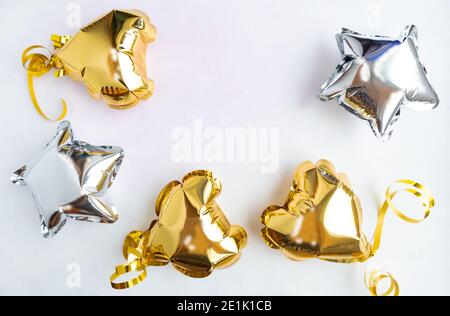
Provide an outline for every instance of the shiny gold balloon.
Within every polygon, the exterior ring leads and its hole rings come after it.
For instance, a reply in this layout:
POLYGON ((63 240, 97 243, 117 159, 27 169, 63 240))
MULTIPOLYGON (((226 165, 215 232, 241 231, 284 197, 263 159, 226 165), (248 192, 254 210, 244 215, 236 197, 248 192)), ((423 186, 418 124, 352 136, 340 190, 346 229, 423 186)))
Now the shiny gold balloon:
POLYGON ((56 67, 65 71, 63 72, 72 78, 83 82, 93 96, 103 98, 106 103, 117 109, 125 109, 137 104, 140 100, 149 98, 153 91, 153 82, 146 77, 146 52, 147 44, 155 40, 156 30, 145 13, 135 10, 114 10, 80 30, 75 36, 61 43, 54 53, 56 67))
POLYGON ((370 256, 371 247, 366 237, 361 231, 361 222, 362 218, 360 202, 354 193, 346 176, 342 174, 337 174, 335 168, 329 161, 320 160, 316 165, 309 161, 302 163, 296 171, 293 183, 286 202, 283 206, 269 206, 262 215, 261 220, 265 226, 262 230, 262 236, 268 245, 281 251, 290 258, 296 260, 315 258, 338 262, 347 262, 364 261, 370 256))
POLYGON ((109 106, 115 109, 126 109, 135 105, 140 101, 148 98, 152 95, 154 87, 153 82, 146 77, 146 53, 147 45, 155 39, 156 30, 145 13, 137 10, 114 10, 81 29, 75 36, 63 36, 53 35, 52 39, 55 49, 50 58, 42 54, 27 54, 32 50, 41 46, 33 46, 25 51, 22 60, 26 66, 30 76, 29 80, 30 90, 34 105, 41 113, 35 97, 31 80, 33 76, 39 76, 53 68, 57 69, 57 76, 67 75, 72 78, 83 82, 94 97, 103 99, 109 106))
MULTIPOLYGON (((384 219, 388 209, 392 210, 399 218, 410 223, 417 223, 428 217, 431 209, 434 205, 434 199, 430 191, 420 184, 411 180, 398 180, 388 187, 385 196, 385 201, 379 209, 377 223, 371 244, 362 231, 362 213, 359 200, 353 191, 347 178, 343 173, 337 173, 332 163, 325 160, 320 160, 315 164, 309 161, 300 164, 296 171, 292 185, 286 201, 283 206, 270 205, 262 214, 261 221, 264 226, 261 231, 262 238, 268 246, 279 250, 290 259, 297 260, 316 258, 328 261, 344 263, 362 262, 374 256, 380 245, 384 219), (423 218, 419 219, 408 217, 394 205, 393 199, 400 192, 406 192, 415 196, 420 201, 425 212, 423 218), (394 189, 394 186, 401 186, 402 188, 394 189)), ((375 270, 366 275, 366 285, 372 295, 399 295, 399 285, 392 275, 385 271, 375 270), (384 278, 391 282, 386 292, 379 292, 378 285, 384 278)))
POLYGON ((171 181, 160 193, 156 203, 156 214, 159 218, 152 222, 148 231, 144 232, 132 232, 127 236, 124 246, 124 255, 129 263, 116 267, 116 272, 111 277, 111 286, 117 289, 128 288, 142 281, 146 275, 145 267, 151 265, 164 265, 171 262, 177 270, 188 276, 196 278, 206 277, 216 268, 226 268, 238 260, 241 250, 246 244, 247 236, 245 231, 241 226, 231 225, 215 200, 221 190, 221 183, 210 171, 198 170, 187 174, 182 181, 171 181), (142 273, 137 277, 125 282, 115 282, 115 280, 124 274, 133 271, 142 273))

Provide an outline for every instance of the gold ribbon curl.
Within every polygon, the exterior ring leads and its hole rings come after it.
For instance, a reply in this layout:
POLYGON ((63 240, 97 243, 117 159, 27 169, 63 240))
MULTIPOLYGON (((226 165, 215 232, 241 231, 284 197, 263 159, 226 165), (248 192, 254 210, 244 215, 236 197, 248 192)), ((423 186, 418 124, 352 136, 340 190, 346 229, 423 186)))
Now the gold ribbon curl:
POLYGON ((366 271, 365 276, 365 284, 372 296, 397 296, 400 294, 400 290, 398 282, 395 279, 390 273, 382 270, 376 269, 370 272, 370 273, 366 271), (380 282, 385 279, 388 279, 390 282, 389 286, 387 290, 381 293, 377 292, 379 291, 378 286, 380 282))
MULTIPOLYGON (((400 179, 388 186, 385 195, 385 200, 378 212, 377 224, 374 233, 373 240, 373 244, 370 257, 374 256, 380 246, 381 238, 385 216, 388 210, 391 209, 397 217, 409 223, 419 223, 428 217, 431 213, 431 209, 435 204, 434 198, 431 192, 420 183, 406 179, 400 179), (423 218, 417 219, 408 216, 398 208, 394 204, 393 200, 398 193, 405 192, 412 194, 419 199, 424 210, 423 218), (396 185, 403 185, 403 187, 395 190, 391 188, 396 185)), ((390 296, 388 295, 398 296, 400 292, 399 284, 391 274, 382 270, 376 269, 369 273, 366 270, 365 282, 372 296, 390 296), (378 288, 379 282, 386 279, 390 281, 389 287, 384 293, 379 293, 378 288)))
POLYGON ((124 289, 132 287, 143 281, 147 276, 146 268, 147 264, 145 257, 145 252, 149 237, 149 232, 133 231, 126 236, 123 247, 123 256, 127 259, 127 263, 115 267, 115 273, 111 275, 110 280, 111 286, 115 289, 124 289), (140 273, 137 276, 127 281, 119 282, 115 282, 116 279, 130 272, 140 273))
MULTIPOLYGON (((59 121, 63 119, 67 113, 67 105, 64 99, 61 99, 62 105, 62 112, 56 119, 52 119, 47 116, 43 111, 36 97, 33 81, 33 77, 40 77, 50 71, 55 65, 54 57, 46 48, 40 45, 33 45, 24 50, 21 60, 24 67, 28 74, 28 88, 33 105, 36 110, 40 116, 47 120, 52 121, 59 121), (48 57, 41 53, 32 53, 30 52, 36 49, 44 49, 49 53, 50 57, 48 57)), ((63 69, 60 69, 54 74, 58 77, 64 75, 63 69)), ((62 46, 65 42, 63 37, 60 39, 61 44, 62 46)), ((54 41, 56 47, 58 42, 56 37, 54 41)), ((53 41, 53 35, 52 38, 53 41)))

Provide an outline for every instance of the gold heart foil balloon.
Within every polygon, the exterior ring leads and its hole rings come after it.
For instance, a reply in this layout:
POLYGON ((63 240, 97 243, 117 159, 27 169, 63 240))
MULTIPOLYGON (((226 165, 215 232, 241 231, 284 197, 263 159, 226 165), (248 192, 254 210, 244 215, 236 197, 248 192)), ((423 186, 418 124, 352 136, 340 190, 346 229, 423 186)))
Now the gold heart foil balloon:
MULTIPOLYGON (((292 185, 286 201, 283 206, 270 205, 262 214, 261 221, 264 226, 261 231, 262 238, 268 246, 279 250, 290 259, 297 260, 316 258, 328 261, 344 263, 361 262, 365 261, 374 255, 379 248, 380 244, 384 220, 387 210, 391 209, 399 218, 411 223, 418 223, 424 219, 430 214, 430 210, 434 205, 434 199, 431 193, 419 183, 409 180, 398 180, 388 187, 385 196, 386 200, 380 208, 372 244, 362 231, 362 212, 359 200, 353 191, 347 178, 343 173, 337 173, 332 163, 325 160, 320 160, 315 164, 309 161, 300 164, 296 171, 292 185), (394 205, 393 199, 400 192, 406 192, 412 194, 419 199, 426 212, 421 220, 408 217, 394 205), (399 189, 392 189, 396 185, 404 185, 399 189)), ((368 274, 366 283, 372 295, 398 295, 399 291, 398 283, 388 272, 376 270, 368 274), (380 294, 377 287, 382 279, 390 279, 391 285, 385 293, 380 294)))
POLYGON ((146 232, 133 232, 128 235, 124 244, 124 255, 127 260, 127 264, 116 267, 116 271, 111 277, 111 286, 117 289, 128 288, 142 281, 146 276, 146 266, 153 265, 164 265, 171 262, 177 270, 188 276, 196 278, 206 277, 216 268, 226 268, 238 260, 241 250, 246 244, 247 236, 245 231, 241 226, 231 225, 215 200, 221 191, 221 183, 210 171, 198 170, 187 174, 181 182, 177 181, 170 182, 160 193, 156 203, 156 214, 159 218, 153 221, 146 232), (127 272, 141 272, 138 276, 128 281, 120 282, 114 281, 127 272))
POLYGON ((145 13, 137 10, 114 10, 81 29, 74 37, 53 35, 52 39, 55 49, 50 58, 42 54, 29 54, 30 51, 42 46, 32 46, 23 53, 22 60, 28 71, 30 92, 34 104, 40 114, 47 118, 40 109, 35 96, 32 81, 33 77, 40 76, 52 68, 57 68, 56 76, 66 75, 85 84, 90 94, 97 98, 101 98, 111 107, 115 109, 127 109, 135 105, 140 101, 148 98, 152 95, 154 87, 153 82, 146 77, 146 53, 147 45, 155 40, 156 30, 145 13))
POLYGON ((316 165, 309 161, 301 164, 296 171, 293 183, 286 202, 283 206, 269 206, 262 215, 261 220, 265 226, 262 230, 262 236, 269 246, 279 249, 291 259, 298 260, 313 258, 318 258, 331 261, 342 262, 364 261, 370 256, 371 246, 361 229, 362 214, 359 200, 352 190, 348 180, 345 175, 336 173, 334 166, 329 161, 320 160, 316 165))

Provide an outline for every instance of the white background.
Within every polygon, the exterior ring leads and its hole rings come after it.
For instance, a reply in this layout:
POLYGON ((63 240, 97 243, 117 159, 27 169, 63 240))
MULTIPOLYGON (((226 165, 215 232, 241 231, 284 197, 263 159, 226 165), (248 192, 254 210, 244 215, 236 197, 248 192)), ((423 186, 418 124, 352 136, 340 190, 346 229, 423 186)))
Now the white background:
POLYGON ((0 79, 2 96, 0 194, 1 198, 0 243, 0 294, 189 295, 368 295, 362 281, 366 264, 342 265, 318 261, 293 262, 266 246, 259 237, 259 215, 267 205, 284 202, 296 164, 306 160, 329 159, 349 177, 364 209, 364 231, 371 237, 375 223, 377 208, 389 183, 399 178, 411 178, 426 184, 435 195, 437 204, 427 221, 416 225, 407 224, 388 213, 380 251, 371 262, 393 273, 398 280, 404 295, 450 294, 449 249, 450 203, 448 197, 450 169, 449 126, 450 105, 449 74, 450 70, 449 1, 298 1, 252 0, 202 1, 198 0, 98 1, 76 1, 81 10, 81 26, 114 8, 139 8, 147 13, 158 30, 157 41, 148 47, 148 76, 155 80, 156 90, 152 98, 129 111, 115 111, 89 96, 83 85, 66 78, 56 79, 50 74, 36 81, 37 96, 49 114, 57 114, 59 110, 58 98, 64 97, 70 107, 67 118, 71 121, 77 138, 94 144, 121 145, 126 151, 125 161, 109 194, 120 211, 120 219, 114 226, 71 222, 53 239, 47 240, 41 237, 32 199, 24 189, 13 186, 9 181, 10 174, 37 154, 53 134, 57 124, 43 121, 32 108, 26 85, 26 74, 19 61, 23 49, 32 44, 50 45, 49 36, 53 33, 72 35, 78 30, 67 23, 69 1, 42 1, 1 1, 0 8, 3 26, 0 79), (171 266, 150 268, 148 280, 128 291, 115 291, 110 288, 108 279, 115 265, 123 262, 121 247, 124 236, 131 230, 144 230, 154 217, 153 207, 157 194, 169 180, 180 179, 188 170, 210 168, 221 178, 224 186, 219 202, 232 223, 240 224, 248 231, 249 241, 241 259, 229 269, 216 271, 207 279, 191 279, 179 273, 171 266), (397 35, 411 22, 419 28, 419 51, 442 102, 438 108, 429 112, 403 111, 391 140, 384 144, 374 137, 368 125, 332 102, 320 103, 315 94, 340 60, 334 37, 335 30, 343 26, 365 33, 397 35), (279 166, 273 173, 260 173, 260 164, 251 162, 177 163, 171 157, 173 128, 183 126, 191 128, 196 117, 206 126, 279 127, 279 166), (67 286, 68 268, 73 263, 80 266, 81 287, 67 286))

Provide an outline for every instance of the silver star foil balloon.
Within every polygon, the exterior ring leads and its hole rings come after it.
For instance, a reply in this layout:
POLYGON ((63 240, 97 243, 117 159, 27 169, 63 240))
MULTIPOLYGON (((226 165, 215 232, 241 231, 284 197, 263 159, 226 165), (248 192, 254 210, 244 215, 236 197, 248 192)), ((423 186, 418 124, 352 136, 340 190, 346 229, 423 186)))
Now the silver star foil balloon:
POLYGON ((73 133, 69 122, 63 121, 58 127, 54 136, 41 153, 33 160, 16 171, 11 177, 11 181, 16 184, 27 187, 33 196, 39 216, 43 236, 47 238, 53 237, 65 225, 67 218, 82 221, 101 223, 114 223, 118 218, 118 214, 114 206, 107 202, 104 197, 108 189, 112 184, 122 162, 124 154, 122 148, 110 146, 94 146, 82 141, 74 140, 73 133))
POLYGON ((319 96, 324 102, 337 97, 340 105, 357 116, 368 121, 375 135, 382 139, 389 139, 400 114, 401 106, 416 110, 429 110, 435 108, 439 102, 438 96, 428 80, 426 71, 419 59, 417 41, 418 41, 417 28, 410 24, 398 38, 378 36, 363 35, 347 29, 341 29, 336 35, 337 43, 343 60, 338 66, 330 78, 321 88, 319 96))

